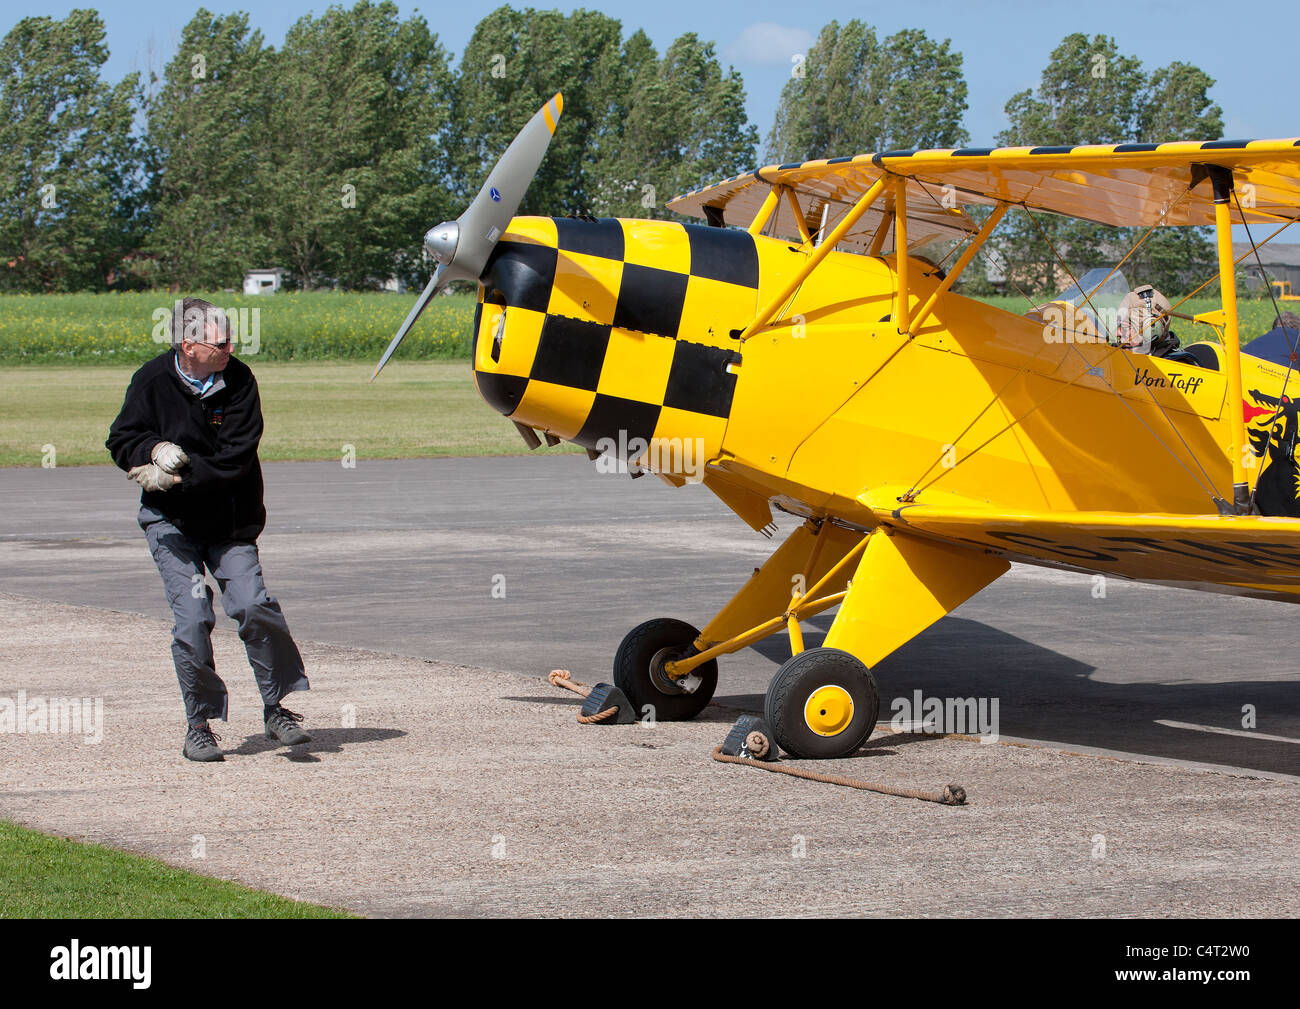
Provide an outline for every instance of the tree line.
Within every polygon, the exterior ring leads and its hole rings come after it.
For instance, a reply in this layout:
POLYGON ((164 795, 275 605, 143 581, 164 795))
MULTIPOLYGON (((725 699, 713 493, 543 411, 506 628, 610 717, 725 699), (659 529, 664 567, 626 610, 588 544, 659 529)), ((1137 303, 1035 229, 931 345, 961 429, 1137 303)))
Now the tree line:
MULTIPOLYGON (((395 3, 364 1, 298 19, 277 50, 239 13, 196 12, 183 29, 177 51, 159 71, 105 81, 105 25, 93 9, 21 20, 0 43, 0 290, 14 292, 234 287, 251 266, 284 266, 299 287, 372 288, 393 276, 421 284, 427 271, 419 245, 424 228, 458 215, 523 122, 557 90, 565 94, 564 121, 520 211, 667 218, 666 200, 695 186, 754 168, 760 151, 760 132, 747 120, 743 78, 720 62, 714 43, 685 32, 660 54, 646 34, 600 12, 498 8, 479 21, 458 63, 421 16, 401 18, 395 3)), ((962 146, 967 96, 961 53, 913 28, 882 38, 868 24, 826 24, 808 53, 798 54, 761 153, 777 162, 898 148, 962 146)), ((1050 56, 1038 89, 1011 96, 999 144, 1112 142, 1221 136, 1221 112, 1207 97, 1213 81, 1196 67, 1176 62, 1149 72, 1107 36, 1068 35, 1050 56)), ((1008 219, 999 248, 1031 287, 1052 287, 1051 258, 1038 227, 1008 219)), ((1209 253, 1205 236, 1170 228, 1149 240, 1141 267, 1173 277, 1209 253)), ((1049 234, 1081 269, 1112 254, 1121 232, 1052 218, 1049 234)))

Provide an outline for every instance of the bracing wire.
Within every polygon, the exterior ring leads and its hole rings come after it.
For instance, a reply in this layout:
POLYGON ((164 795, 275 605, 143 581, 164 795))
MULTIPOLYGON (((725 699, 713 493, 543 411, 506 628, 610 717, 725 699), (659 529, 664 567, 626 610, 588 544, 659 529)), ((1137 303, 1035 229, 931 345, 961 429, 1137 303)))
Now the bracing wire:
MULTIPOLYGON (((1144 420, 1111 383, 1103 378, 1106 385, 1161 446, 1213 501, 1219 500, 1213 489, 1213 479, 1154 394, 1148 389, 1148 394, 1166 422, 1177 436, 1190 457, 1207 481, 1208 485, 1193 472, 1165 440, 1144 420)), ((1053 255, 1079 290, 1106 333, 1108 344, 1110 335, 1101 315, 1091 301, 1091 293, 1100 288, 1131 258, 1169 214, 1187 197, 1189 190, 1164 208, 1158 220, 1150 226, 1103 280, 1089 292, 1084 292, 1081 285, 1035 217, 1026 205, 1020 204, 1048 245, 1053 255)), ((1085 368, 1080 374, 1025 413, 1014 419, 928 483, 916 487, 931 472, 943 457, 933 462, 912 485, 907 494, 909 499, 932 485, 963 462, 972 457, 1007 431, 1021 423, 1066 388, 1073 386, 1089 369, 1085 368)), ((1041 347, 998 391, 956 438, 959 442, 989 409, 1000 400, 1002 393, 1025 373, 1029 365, 1043 351, 1041 347)), ((1033 308, 1033 300, 1012 280, 1013 285, 1033 308)), ((1118 346, 1112 346, 1110 351, 1098 364, 1103 363, 1118 350, 1118 346)), ((1076 347, 1069 344, 1074 353, 1087 363, 1076 347)), ((923 190, 934 200, 933 195, 922 185, 923 190)))
MULTIPOLYGON (((1213 479, 1210 475, 1176 426, 1169 417, 1163 406, 1156 397, 1153 390, 1149 389, 1146 390, 1151 401, 1157 408, 1167 423, 1177 436, 1187 451, 1189 456, 1201 471, 1208 481, 1211 488, 1213 487, 1213 479)), ((1078 281, 1073 275, 1069 268, 1057 251, 1049 236, 1045 232, 1038 221, 1026 206, 1026 211, 1037 228, 1052 250, 1053 254, 1057 259, 1070 277, 1073 284, 1082 291, 1082 288, 1078 281)), ((1141 238, 1139 245, 1151 234, 1155 227, 1159 225, 1173 208, 1173 205, 1166 207, 1162 212, 1161 216, 1158 220, 1141 238)), ((1172 454, 1175 459, 1179 459, 1177 455, 1167 443, 1155 433, 1155 431, 1143 422, 1148 431, 1155 437, 1159 444, 1172 454)), ((1088 300, 1089 306, 1097 316, 1099 321, 1102 320, 1100 314, 1085 294, 1085 300, 1088 300)), ((1124 402, 1124 397, 1107 381, 1103 378, 1109 388, 1124 402)), ((1210 494, 1212 498, 1218 500, 1211 489, 1210 494)), ((1197 482, 1204 490, 1206 488, 1198 479, 1197 482)), ((1108 343, 1111 334, 1107 333, 1108 343)), ((1184 197, 1187 195, 1185 191, 1184 197)), ((1136 251, 1136 247, 1132 251, 1136 251)), ((1069 345, 1073 348, 1073 344, 1069 345)), ((1129 258, 1126 255, 1125 259, 1129 258)))

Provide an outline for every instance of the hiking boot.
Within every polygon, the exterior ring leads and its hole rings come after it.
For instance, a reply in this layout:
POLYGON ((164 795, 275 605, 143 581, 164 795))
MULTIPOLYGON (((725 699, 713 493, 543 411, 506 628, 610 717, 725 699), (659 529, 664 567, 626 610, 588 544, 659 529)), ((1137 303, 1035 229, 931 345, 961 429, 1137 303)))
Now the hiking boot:
POLYGON ((268 739, 276 740, 286 745, 296 745, 309 742, 311 737, 297 725, 304 720, 304 716, 293 712, 281 706, 277 706, 265 718, 265 734, 268 739))
POLYGON ((223 761, 224 757, 216 742, 222 738, 212 732, 207 724, 197 726, 190 726, 185 737, 182 753, 184 757, 190 760, 202 762, 223 761))

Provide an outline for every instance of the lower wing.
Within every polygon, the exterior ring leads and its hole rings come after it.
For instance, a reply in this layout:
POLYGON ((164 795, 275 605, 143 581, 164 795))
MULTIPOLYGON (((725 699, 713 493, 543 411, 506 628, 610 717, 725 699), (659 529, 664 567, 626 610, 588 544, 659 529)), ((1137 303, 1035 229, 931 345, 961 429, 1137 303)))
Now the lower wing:
POLYGON ((918 504, 897 501, 897 491, 876 491, 864 499, 885 527, 992 552, 1014 561, 1079 570, 1192 588, 1300 602, 1300 519, 1279 517, 1008 510, 969 502, 918 504))

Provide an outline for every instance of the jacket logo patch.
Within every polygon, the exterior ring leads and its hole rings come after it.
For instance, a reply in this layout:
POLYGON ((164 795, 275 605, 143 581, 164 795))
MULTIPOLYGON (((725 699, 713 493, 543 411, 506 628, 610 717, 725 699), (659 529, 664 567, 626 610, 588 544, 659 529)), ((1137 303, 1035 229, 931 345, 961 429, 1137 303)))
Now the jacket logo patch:
POLYGON ((213 410, 210 421, 210 425, 214 428, 218 428, 222 425, 224 418, 224 407, 218 407, 213 410))

